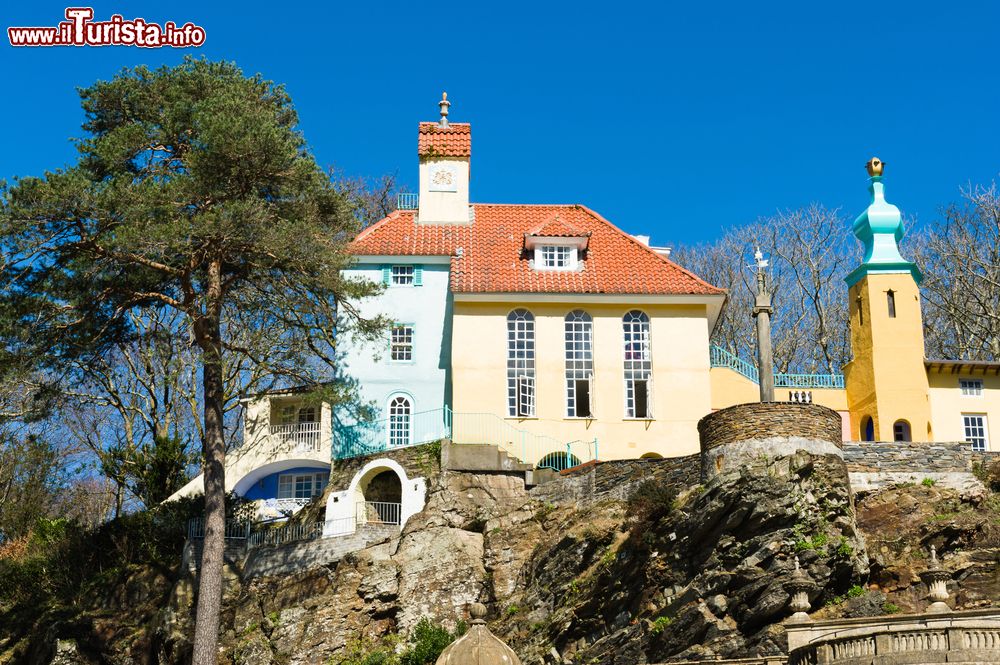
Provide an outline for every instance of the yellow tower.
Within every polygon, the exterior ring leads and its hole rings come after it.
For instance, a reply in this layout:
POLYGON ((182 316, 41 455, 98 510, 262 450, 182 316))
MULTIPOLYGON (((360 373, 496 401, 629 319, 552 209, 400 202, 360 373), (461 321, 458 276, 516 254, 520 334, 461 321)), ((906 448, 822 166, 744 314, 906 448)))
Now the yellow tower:
POLYGON ((932 441, 919 288, 921 274, 916 265, 900 256, 898 243, 905 234, 899 209, 885 200, 882 174, 884 163, 874 157, 867 165, 870 181, 871 205, 854 221, 853 232, 866 247, 863 263, 848 276, 851 338, 853 358, 844 368, 846 393, 851 419, 852 437, 858 440, 896 441, 932 441))

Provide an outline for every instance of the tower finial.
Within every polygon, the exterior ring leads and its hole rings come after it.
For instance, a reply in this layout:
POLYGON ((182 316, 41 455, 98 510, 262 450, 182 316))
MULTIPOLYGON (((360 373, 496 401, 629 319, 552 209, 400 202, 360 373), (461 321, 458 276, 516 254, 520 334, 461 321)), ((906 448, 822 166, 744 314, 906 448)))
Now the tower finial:
POLYGON ((866 164, 866 169, 870 177, 881 176, 883 173, 885 163, 877 157, 872 157, 866 164))
POLYGON ((439 126, 445 128, 449 127, 448 118, 449 108, 451 103, 447 100, 447 93, 443 91, 441 101, 439 102, 440 114, 439 126))

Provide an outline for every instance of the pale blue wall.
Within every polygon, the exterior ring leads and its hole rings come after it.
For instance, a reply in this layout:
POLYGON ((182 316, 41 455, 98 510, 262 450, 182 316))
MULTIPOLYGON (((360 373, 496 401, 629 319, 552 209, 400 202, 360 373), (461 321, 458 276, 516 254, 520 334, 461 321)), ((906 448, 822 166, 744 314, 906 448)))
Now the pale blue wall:
MULTIPOLYGON (((414 359, 412 363, 390 362, 389 357, 389 342, 388 333, 376 344, 359 345, 354 340, 341 340, 343 354, 342 365, 345 374, 358 381, 360 396, 366 401, 374 401, 383 418, 388 399, 400 391, 410 396, 416 413, 440 409, 450 402, 451 315, 452 309, 449 288, 449 264, 419 264, 419 258, 398 260, 395 265, 423 265, 422 286, 387 287, 382 294, 358 304, 358 309, 363 316, 383 314, 400 323, 414 324, 414 359)), ((359 264, 344 273, 349 277, 360 277, 378 282, 382 281, 383 264, 359 264)))

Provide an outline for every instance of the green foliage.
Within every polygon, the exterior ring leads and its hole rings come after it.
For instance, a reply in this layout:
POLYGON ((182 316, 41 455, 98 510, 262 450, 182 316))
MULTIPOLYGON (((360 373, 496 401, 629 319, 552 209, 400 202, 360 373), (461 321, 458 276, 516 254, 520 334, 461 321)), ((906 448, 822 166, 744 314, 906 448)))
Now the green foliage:
POLYGON ((658 520, 673 511, 676 505, 677 496, 674 489, 662 482, 653 480, 642 482, 628 497, 627 513, 641 521, 647 521, 658 520))
POLYGON ((897 605, 891 602, 887 601, 882 604, 882 609, 885 614, 895 614, 900 612, 901 608, 897 605))
POLYGON ((432 622, 425 617, 420 620, 412 632, 410 638, 410 645, 400 656, 400 665, 430 665, 434 663, 443 650, 457 637, 438 624, 432 622))
POLYGON ((933 479, 929 477, 925 477, 921 482, 921 484, 925 487, 932 487, 935 485, 936 481, 933 479))
POLYGON ((0 502, 0 543, 26 536, 38 522, 47 516, 56 512, 56 502, 66 482, 66 471, 57 449, 48 439, 33 435, 24 437, 7 436, 0 432, 0 488, 3 498, 0 502))
POLYGON ((854 598, 859 597, 865 594, 866 592, 865 588, 859 585, 853 585, 848 589, 847 596, 849 598, 854 598))
POLYGON ((557 506, 551 503, 544 503, 535 511, 534 519, 540 522, 544 521, 548 516, 556 510, 557 506))
POLYGON ((156 506, 182 487, 188 481, 187 468, 193 462, 185 444, 178 437, 155 437, 151 445, 137 449, 133 452, 131 475, 134 480, 132 489, 147 507, 156 506))
POLYGON ((822 551, 828 543, 829 538, 826 533, 820 532, 808 537, 799 539, 795 544, 796 551, 805 551, 807 550, 822 551))
POLYGON ((511 604, 513 605, 508 606, 506 612, 508 616, 513 616, 520 612, 520 607, 515 604, 511 604))
POLYGON ((854 551, 853 548, 848 541, 847 538, 842 536, 840 539, 836 552, 837 555, 843 558, 848 558, 853 555, 854 551))
POLYGON ((362 639, 347 645, 343 653, 328 662, 332 665, 432 665, 448 645, 467 631, 465 622, 459 622, 455 631, 451 632, 424 616, 418 623, 410 634, 404 648, 399 650, 402 640, 398 635, 390 634, 376 642, 362 639))
POLYGON ((672 618, 665 616, 660 616, 653 621, 650 628, 650 634, 657 635, 663 632, 665 628, 669 626, 672 622, 672 618))

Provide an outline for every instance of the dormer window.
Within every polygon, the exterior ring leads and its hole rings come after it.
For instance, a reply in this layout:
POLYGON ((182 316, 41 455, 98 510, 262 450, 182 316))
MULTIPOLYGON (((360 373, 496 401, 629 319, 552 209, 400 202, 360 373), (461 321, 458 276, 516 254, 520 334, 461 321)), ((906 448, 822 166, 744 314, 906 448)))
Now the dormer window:
POLYGON ((550 270, 575 270, 577 262, 577 251, 576 247, 565 245, 547 245, 538 245, 535 252, 535 265, 537 269, 550 270))

